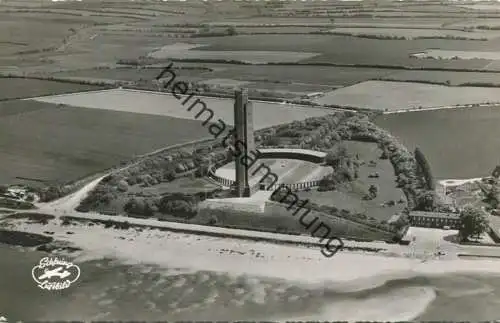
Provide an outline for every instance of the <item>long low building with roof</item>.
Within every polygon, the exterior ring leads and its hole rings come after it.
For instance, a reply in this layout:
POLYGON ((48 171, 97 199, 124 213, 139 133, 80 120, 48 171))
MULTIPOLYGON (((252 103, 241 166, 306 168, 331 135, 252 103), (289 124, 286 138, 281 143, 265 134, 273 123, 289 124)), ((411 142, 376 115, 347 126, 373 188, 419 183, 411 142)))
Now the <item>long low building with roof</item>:
POLYGON ((409 220, 411 225, 419 227, 440 228, 448 227, 452 229, 458 230, 460 226, 460 219, 459 214, 455 213, 430 212, 422 211, 412 211, 409 215, 409 220))
POLYGON ((307 161, 314 163, 322 163, 327 155, 325 152, 306 149, 286 148, 261 148, 257 150, 260 154, 259 153, 259 158, 266 159, 271 159, 269 158, 278 159, 297 159, 307 161))

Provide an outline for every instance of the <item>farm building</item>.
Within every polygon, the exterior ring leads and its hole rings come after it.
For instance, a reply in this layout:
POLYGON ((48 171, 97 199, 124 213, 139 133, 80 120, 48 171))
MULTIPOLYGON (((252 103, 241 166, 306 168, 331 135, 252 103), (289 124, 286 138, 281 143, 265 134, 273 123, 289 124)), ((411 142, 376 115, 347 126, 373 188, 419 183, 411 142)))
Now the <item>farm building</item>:
POLYGON ((460 223, 460 219, 458 214, 452 213, 425 212, 422 211, 414 211, 409 213, 409 218, 410 224, 413 226, 421 227, 442 228, 447 226, 451 229, 459 229, 460 223))

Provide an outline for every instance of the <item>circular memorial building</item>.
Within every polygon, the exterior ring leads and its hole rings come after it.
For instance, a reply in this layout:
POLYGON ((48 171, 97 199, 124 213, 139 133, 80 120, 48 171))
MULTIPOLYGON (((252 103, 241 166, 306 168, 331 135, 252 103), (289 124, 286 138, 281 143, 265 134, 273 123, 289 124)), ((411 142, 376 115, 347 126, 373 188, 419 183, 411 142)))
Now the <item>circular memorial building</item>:
MULTIPOLYGON (((257 190, 274 190, 283 185, 293 190, 304 190, 310 188, 317 187, 321 179, 333 171, 331 167, 325 166, 323 164, 326 153, 317 151, 300 149, 276 148, 258 149, 258 158, 248 168, 248 185, 253 193, 257 190)), ((236 162, 231 162, 216 169, 211 170, 210 177, 226 188, 232 188, 237 186, 236 180, 236 162)))

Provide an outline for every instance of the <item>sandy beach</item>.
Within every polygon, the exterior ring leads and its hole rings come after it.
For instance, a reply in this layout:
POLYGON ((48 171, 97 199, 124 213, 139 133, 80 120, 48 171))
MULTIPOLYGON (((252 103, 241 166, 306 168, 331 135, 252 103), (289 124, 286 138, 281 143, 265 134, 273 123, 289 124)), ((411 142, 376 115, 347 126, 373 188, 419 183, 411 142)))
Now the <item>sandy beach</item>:
MULTIPOLYGON (((227 275, 236 281, 240 277, 253 277, 259 281, 282 281, 314 294, 323 291, 330 293, 352 293, 376 289, 394 281, 453 274, 500 275, 500 261, 488 259, 426 259, 411 257, 410 247, 375 242, 369 243, 346 241, 346 245, 376 245, 385 249, 385 253, 352 252, 343 250, 331 258, 325 258, 315 246, 286 245, 247 240, 243 238, 229 238, 132 227, 126 230, 107 227, 96 223, 90 225, 79 222, 63 225, 60 216, 72 216, 98 220, 128 221, 132 224, 163 224, 174 228, 189 227, 193 230, 200 230, 200 226, 185 224, 162 222, 154 220, 80 213, 73 210, 100 179, 96 179, 77 192, 54 202, 38 204, 37 212, 57 215, 54 219, 45 224, 20 219, 7 221, 8 229, 51 236, 56 240, 83 249, 66 255, 78 263, 108 259, 116 259, 122 264, 136 266, 152 266, 199 275, 199 271, 227 275)), ((436 297, 434 289, 423 286, 413 286, 361 301, 370 311, 360 313, 356 311, 342 312, 342 308, 361 306, 358 302, 349 305, 351 301, 330 304, 315 314, 302 317, 281 317, 277 319, 329 319, 333 317, 352 320, 411 320, 423 313, 436 297), (405 311, 379 311, 388 302, 403 307, 405 311), (413 300, 409 307, 409 300, 413 300)), ((270 235, 282 240, 284 235, 238 230, 243 235, 265 236, 270 235)), ((208 227, 206 231, 228 232, 232 229, 208 227)), ((299 240, 312 238, 303 236, 290 238, 299 240)))
POLYGON ((328 259, 322 256, 316 248, 280 245, 269 243, 161 231, 157 230, 139 230, 132 228, 125 230, 106 228, 102 225, 87 226, 79 224, 66 226, 61 226, 57 218, 46 225, 17 221, 12 229, 33 233, 53 232, 54 239, 68 242, 84 250, 79 256, 78 261, 103 258, 117 258, 129 263, 143 263, 180 268, 232 273, 238 275, 243 274, 284 279, 312 286, 319 284, 324 286, 330 283, 343 290, 356 290, 382 284, 388 279, 426 275, 436 275, 455 272, 468 273, 488 272, 500 274, 500 262, 495 260, 425 260, 400 257, 392 257, 343 251, 328 259))
MULTIPOLYGON (((331 258, 326 258, 315 248, 268 243, 155 230, 139 230, 132 228, 125 230, 106 228, 102 225, 86 226, 79 224, 67 226, 60 226, 61 220, 57 218, 44 225, 17 220, 12 229, 33 233, 54 232, 53 239, 67 241, 84 250, 84 259, 96 257, 105 257, 118 258, 126 261, 204 270, 278 278, 310 284, 346 283, 344 287, 358 289, 370 285, 382 284, 389 278, 400 276, 409 277, 423 274, 428 275, 451 273, 455 272, 470 273, 486 272, 500 274, 500 262, 496 260, 431 260, 425 261, 403 257, 402 252, 409 247, 397 245, 384 245, 388 250, 400 253, 400 257, 390 257, 372 254, 341 251, 331 258), (68 230, 74 233, 67 234, 68 230)), ((79 215, 85 217, 85 213, 79 213, 73 210, 78 204, 102 178, 97 178, 78 191, 57 201, 38 204, 39 212, 57 215, 79 215)), ((89 217, 122 220, 124 217, 89 214, 89 217)), ((159 222, 152 220, 144 220, 129 218, 130 222, 159 222)), ((232 231, 224 228, 206 228, 209 230, 232 231)), ((183 224, 194 228, 200 226, 183 224)))

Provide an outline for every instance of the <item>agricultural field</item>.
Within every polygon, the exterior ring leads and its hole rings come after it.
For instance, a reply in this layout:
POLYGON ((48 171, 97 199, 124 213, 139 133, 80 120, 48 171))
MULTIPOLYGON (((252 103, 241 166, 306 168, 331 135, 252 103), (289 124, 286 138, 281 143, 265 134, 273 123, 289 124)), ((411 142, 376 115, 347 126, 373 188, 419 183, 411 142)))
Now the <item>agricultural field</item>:
POLYGON ((247 85, 251 83, 246 81, 241 81, 229 79, 222 79, 219 78, 215 79, 210 79, 203 81, 199 82, 202 84, 215 85, 225 87, 246 87, 247 85))
POLYGON ((186 59, 209 60, 216 60, 239 61, 248 62, 256 64, 274 63, 278 62, 291 63, 300 61, 320 55, 318 53, 299 51, 257 51, 253 50, 235 51, 227 50, 221 51, 201 50, 204 45, 175 43, 177 44, 164 46, 160 49, 154 51, 148 54, 149 57, 159 59, 163 59, 167 58, 172 59, 186 59))
POLYGON ((33 79, 13 78, 0 78, 0 101, 21 98, 25 98, 49 95, 55 95, 65 93, 70 93, 103 89, 101 87, 90 85, 76 84, 59 82, 33 79))
POLYGON ((445 84, 455 86, 474 83, 477 84, 491 84, 500 86, 500 73, 491 73, 469 72, 432 71, 398 71, 382 77, 380 79, 382 80, 420 82, 429 82, 445 84))
POLYGON ((498 125, 500 121, 500 107, 482 107, 478 108, 449 109, 382 115, 375 120, 376 124, 388 130, 400 139, 410 150, 418 146, 425 155, 429 162, 434 176, 438 179, 452 179, 475 178, 489 175, 500 159, 500 129, 498 125))
POLYGON ((364 64, 373 66, 378 65, 403 66, 434 68, 479 69, 485 66, 489 61, 480 59, 463 61, 459 60, 440 61, 432 60, 418 60, 409 56, 414 53, 422 52, 431 48, 438 48, 444 50, 479 51, 494 51, 500 49, 500 42, 486 42, 474 40, 422 39, 417 39, 412 41, 404 40, 388 40, 372 39, 335 35, 311 35, 301 38, 300 44, 296 42, 297 35, 238 35, 231 37, 214 37, 207 39, 199 38, 197 43, 210 45, 196 49, 202 51, 296 51, 320 53, 322 54, 299 62, 304 63, 364 64))
MULTIPOLYGON (((294 2, 283 4, 223 1, 211 5, 210 1, 162 2, 85 1, 79 2, 55 2, 44 0, 35 3, 7 0, 0 9, 0 71, 60 77, 143 82, 154 79, 161 71, 161 64, 148 66, 157 68, 115 68, 120 60, 144 57, 159 50, 158 57, 207 59, 199 63, 176 62, 177 67, 202 67, 175 71, 180 79, 225 86, 236 85, 282 93, 289 91, 299 95, 310 92, 330 92, 317 102, 371 108, 380 110, 500 101, 498 90, 493 88, 449 87, 431 85, 373 81, 379 79, 432 81, 457 85, 470 82, 499 84, 495 73, 468 73, 445 71, 407 71, 394 69, 395 66, 444 69, 500 69, 496 55, 482 56, 473 53, 492 53, 500 51, 498 38, 485 41, 439 39, 385 40, 335 35, 296 35, 301 33, 328 29, 364 33, 367 28, 377 33, 397 33, 410 31, 419 35, 462 34, 466 35, 493 34, 500 18, 500 13, 476 11, 483 3, 467 8, 439 3, 396 3, 389 1, 369 2, 294 2), (410 56, 430 50, 447 54, 468 53, 468 59, 418 59, 410 56), (237 32, 234 36, 203 37, 196 35, 208 26, 217 32, 226 29, 232 24, 237 32), (263 64, 251 66, 208 62, 213 59, 246 60, 263 64), (303 65, 321 63, 354 66, 325 66, 303 65), (260 32, 293 34, 243 35, 260 32), (466 32, 464 28, 487 26, 466 32), (266 65, 267 61, 284 65, 266 65)), ((24 101, 23 119, 45 113, 55 119, 66 118, 70 124, 77 119, 63 113, 54 115, 57 103, 93 109, 64 108, 83 114, 121 115, 118 111, 135 112, 129 118, 158 118, 162 121, 177 117, 190 124, 195 114, 188 112, 172 96, 119 90, 97 93, 82 93, 65 96, 38 98, 48 103, 24 101)), ((97 89, 91 86, 32 80, 0 79, 1 99, 25 98, 97 89)), ((257 102, 255 106, 255 125, 257 129, 276 124, 327 114, 327 110, 257 102)), ((218 117, 232 124, 232 100, 203 98, 208 106, 214 109, 218 117)), ((6 115, 18 115, 17 103, 3 103, 2 108, 6 115)), ((163 145, 159 138, 141 146, 140 152, 163 145)), ((112 157, 96 157, 98 165, 110 164, 112 157)), ((41 127, 29 118, 25 129, 41 127)), ((128 160, 128 151, 115 154, 128 160)), ((1 138, 14 138, 25 134, 6 135, 1 138)), ((62 171, 64 178, 74 171, 62 171)), ((63 127, 63 121, 55 121, 58 127, 63 127)), ((34 146, 35 160, 40 155, 34 146)), ((83 174, 85 170, 77 169, 74 173, 83 174)), ((44 130, 49 137, 55 135, 48 130, 44 130)), ((113 123, 110 131, 120 127, 113 123)))
POLYGON ((468 19, 450 22, 446 25, 447 27, 456 28, 468 28, 491 29, 496 29, 500 24, 498 18, 470 18, 472 19, 468 19))
POLYGON ((386 111, 398 111, 408 109, 414 109, 430 107, 443 107, 459 105, 487 103, 488 102, 500 102, 500 89, 488 87, 451 87, 439 85, 404 82, 372 81, 368 81, 330 92, 314 101, 320 104, 329 104, 343 106, 348 106, 386 111))
MULTIPOLYGON (((196 115, 201 108, 201 104, 197 104, 198 108, 194 107, 190 112, 186 109, 196 101, 196 97, 183 106, 182 101, 167 93, 119 89, 95 92, 87 92, 62 96, 42 97, 33 99, 42 102, 103 110, 109 110, 161 116, 168 116, 177 118, 194 120, 196 115)), ((264 102, 254 102, 254 126, 256 130, 275 125, 288 123, 297 120, 302 120, 309 117, 326 115, 333 112, 329 109, 325 109, 264 102)), ((233 124, 233 100, 203 97, 199 100, 204 102, 206 106, 214 111, 214 120, 221 119, 228 124, 233 124)), ((200 116, 200 120, 206 120, 208 113, 200 116)))
POLYGON ((387 221, 390 217, 403 209, 406 205, 406 200, 403 193, 396 185, 393 167, 389 161, 380 159, 381 152, 375 143, 367 143, 350 141, 345 144, 347 144, 348 151, 354 154, 358 154, 360 159, 365 162, 359 169, 359 178, 355 181, 351 183, 344 183, 334 191, 320 192, 316 190, 312 190, 308 192, 302 191, 297 193, 300 199, 308 199, 312 202, 323 205, 334 206, 340 210, 344 209, 348 210, 352 213, 365 213, 368 218, 372 217, 380 221, 387 221), (368 192, 369 185, 376 185, 378 188, 378 194, 376 198, 372 200, 364 200, 363 198, 368 192), (392 200, 395 204, 390 206, 383 204, 392 200), (376 172, 379 178, 371 178, 376 172), (375 161, 375 165, 370 165, 370 161, 375 161))
POLYGON ((497 3, 491 3, 485 2, 487 3, 482 2, 484 3, 478 3, 463 5, 459 5, 459 7, 469 9, 485 11, 492 11, 496 12, 500 11, 500 5, 497 3))
POLYGON ((492 60, 500 60, 500 53, 496 51, 467 51, 451 50, 447 50, 431 49, 426 51, 413 54, 411 56, 416 58, 423 59, 430 59, 449 60, 453 59, 457 60, 471 60, 475 59, 492 60))
MULTIPOLYGON (((29 100, 18 100, 0 103, 0 183, 23 183, 15 177, 22 177, 45 182, 46 183, 71 181, 116 165, 123 161, 129 160, 136 155, 144 154, 166 146, 195 140, 207 137, 206 129, 196 121, 141 114, 69 107, 29 100)), ((29 181, 29 185, 36 185, 37 181, 29 181)))
MULTIPOLYGON (((393 70, 377 68, 324 66, 265 66, 259 65, 251 66, 232 64, 194 63, 176 62, 175 66, 181 69, 174 72, 181 79, 200 81, 218 79, 229 79, 249 82, 248 87, 260 88, 254 83, 261 83, 267 87, 279 87, 285 90, 301 92, 307 92, 312 87, 311 91, 324 90, 323 87, 338 87, 351 85, 372 79, 384 77, 393 74, 393 70)), ((152 80, 161 72, 163 64, 157 64, 144 68, 126 67, 102 69, 91 69, 54 73, 53 77, 70 77, 104 79, 110 79, 126 81, 152 80)))
MULTIPOLYGON (((121 67, 117 68, 106 68, 88 69, 72 71, 52 73, 53 76, 59 78, 82 78, 99 80, 100 79, 106 79, 120 81, 129 81, 136 82, 145 80, 150 81, 154 80, 159 75, 163 69, 159 67, 147 68, 125 67, 121 67)), ((178 75, 179 79, 199 79, 199 76, 210 71, 206 69, 201 68, 199 69, 187 69, 177 70, 174 72, 178 75)))
POLYGON ((428 38, 457 38, 481 40, 491 39, 500 37, 500 31, 481 30, 473 31, 473 32, 458 30, 436 29, 410 28, 358 28, 360 27, 352 28, 340 28, 329 29, 329 32, 334 33, 345 34, 355 36, 367 36, 392 37, 409 39, 428 38))
MULTIPOLYGON (((19 61, 17 65, 23 65, 28 62, 37 63, 37 67, 23 67, 23 71, 58 72, 64 70, 71 71, 95 67, 101 65, 112 66, 120 59, 133 59, 153 53, 159 57, 181 58, 242 60, 263 63, 325 63, 344 64, 397 65, 438 68, 479 69, 487 65, 489 61, 477 60, 437 62, 433 60, 417 60, 410 58, 410 54, 434 48, 445 50, 476 51, 498 51, 500 44, 494 40, 485 42, 442 39, 423 39, 411 41, 369 39, 345 36, 311 34, 303 37, 297 44, 297 34, 329 29, 361 31, 365 28, 374 28, 378 32, 387 31, 399 33, 398 28, 413 28, 416 33, 434 33, 438 36, 442 34, 490 35, 498 31, 479 29, 469 33, 458 30, 471 19, 467 19, 468 10, 448 5, 424 4, 412 4, 405 8, 390 2, 376 5, 365 3, 323 3, 302 5, 298 6, 294 3, 280 4, 259 3, 243 4, 227 1, 218 2, 216 6, 203 2, 104 2, 57 2, 41 1, 34 9, 28 3, 9 1, 10 6, 0 10, 0 20, 5 26, 4 38, 11 42, 11 34, 19 35, 18 40, 0 49, 6 58, 19 61), (232 36, 210 37, 203 36, 203 29, 207 26, 217 33, 232 24, 240 35, 232 36), (180 51, 164 50, 154 53, 165 46, 175 46, 178 42, 204 46, 180 51), (20 51, 25 51, 20 61, 15 54, 20 51), (244 33, 269 33, 265 35, 244 35, 244 33), (23 21, 22 30, 15 25, 23 21), (38 46, 42 39, 44 47, 38 46)), ((473 20, 479 24, 483 21, 494 21, 494 15, 489 13, 483 17, 478 14, 473 20)))
POLYGON ((209 74, 210 76, 218 78, 227 78, 258 81, 262 81, 288 83, 302 83, 314 85, 337 86, 345 86, 372 79, 382 77, 394 72, 394 71, 386 69, 354 67, 313 66, 255 66, 233 65, 228 65, 225 69, 220 68, 209 74))

